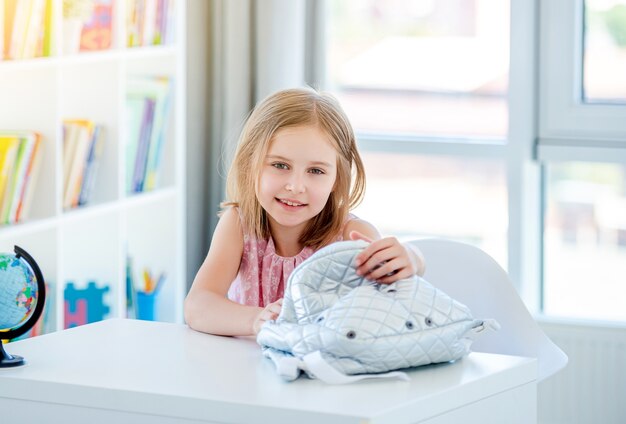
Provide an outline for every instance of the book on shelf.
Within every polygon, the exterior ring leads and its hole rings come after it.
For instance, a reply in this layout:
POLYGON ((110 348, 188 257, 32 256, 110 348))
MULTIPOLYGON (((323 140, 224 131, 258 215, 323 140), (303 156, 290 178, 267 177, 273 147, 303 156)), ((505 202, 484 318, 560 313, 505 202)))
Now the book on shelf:
POLYGON ((127 43, 127 47, 158 45, 169 44, 173 42, 175 9, 175 0, 128 0, 126 13, 127 43))
POLYGON ((161 166, 161 162, 170 113, 171 81, 166 77, 134 77, 129 79, 126 103, 127 139, 126 186, 128 193, 135 193, 152 190, 158 186, 161 166))
POLYGON ((11 21, 12 29, 8 41, 8 49, 6 57, 12 59, 20 59, 22 58, 21 54, 24 43, 25 35, 24 29, 28 27, 28 19, 30 4, 30 0, 23 1, 15 0, 8 0, 9 4, 15 1, 15 5, 9 5, 6 10, 11 10, 11 15, 5 17, 5 21, 11 21))
POLYGON ((114 0, 94 0, 92 15, 84 22, 80 37, 80 51, 93 51, 110 49, 112 45, 113 32, 114 0))
POLYGON ((53 0, 2 0, 0 4, 0 44, 2 51, 2 59, 24 59, 51 55, 52 31, 51 33, 53 0))
POLYGON ((0 132, 0 178, 0 224, 13 224, 26 218, 33 198, 33 193, 41 160, 41 135, 35 132, 20 131, 8 132, 0 132))
POLYGON ((100 157, 104 146, 105 130, 103 126, 96 125, 94 128, 94 133, 87 156, 84 171, 84 175, 78 198, 78 205, 81 206, 87 204, 92 194, 96 179, 96 175, 100 157))
POLYGON ((0 136, 0 211, 2 205, 5 193, 9 180, 9 176, 14 167, 17 150, 19 143, 19 137, 8 135, 10 136, 0 136))
POLYGON ((143 192, 143 184, 146 171, 147 160, 151 136, 153 130, 155 103, 154 99, 150 98, 145 98, 142 121, 140 128, 139 138, 137 144, 137 150, 135 156, 135 162, 131 188, 133 192, 143 192))
POLYGON ((41 35, 44 31, 44 20, 45 16, 46 0, 31 0, 30 11, 28 18, 28 30, 25 32, 22 49, 20 53, 20 58, 31 58, 42 55, 42 51, 40 43, 41 35))
POLYGON ((68 150, 66 161, 64 164, 64 175, 66 175, 64 182, 63 208, 68 209, 78 206, 77 200, 82 182, 87 156, 91 141, 94 128, 93 122, 86 120, 65 120, 63 124, 70 129, 68 132, 68 139, 64 140, 64 146, 67 141, 68 150))
POLYGON ((44 155, 38 151, 42 149, 41 137, 37 134, 38 141, 35 145, 32 159, 28 168, 26 177, 26 181, 23 187, 18 205, 16 210, 15 219, 16 222, 20 222, 24 217, 28 216, 30 208, 33 201, 36 183, 38 179, 39 171, 41 168, 41 162, 44 155))
POLYGON ((88 204, 93 191, 99 159, 102 153, 104 141, 104 128, 88 120, 78 119, 65 119, 63 125, 63 175, 64 179, 63 200, 63 208, 69 209, 88 204))
POLYGON ((135 161, 137 150, 138 142, 140 135, 143 118, 145 101, 143 97, 127 96, 125 106, 125 116, 127 132, 126 149, 126 168, 125 172, 126 178, 126 193, 133 193, 132 185, 135 166, 135 161))
POLYGON ((28 141, 19 143, 19 147, 17 153, 14 175, 11 184, 8 188, 12 194, 11 201, 3 205, 2 216, 2 222, 9 223, 9 216, 15 216, 15 214, 19 200, 19 195, 21 194, 30 162, 31 154, 33 153, 34 143, 30 138, 28 141))

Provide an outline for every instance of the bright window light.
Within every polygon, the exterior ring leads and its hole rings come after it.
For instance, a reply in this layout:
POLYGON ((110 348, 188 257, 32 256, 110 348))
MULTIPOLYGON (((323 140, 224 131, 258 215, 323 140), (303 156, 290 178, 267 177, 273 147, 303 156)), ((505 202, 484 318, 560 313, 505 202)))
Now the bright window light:
POLYGON ((547 167, 544 245, 544 310, 545 314, 582 318, 614 320, 626 320, 626 167, 622 165, 573 162, 554 163, 547 167))
POLYGON ((583 100, 590 103, 626 103, 626 0, 585 0, 585 25, 583 75, 583 100))
POLYGON ((362 0, 335 0, 330 2, 329 30, 328 79, 332 90, 336 92, 357 129, 362 131, 404 133, 459 137, 479 137, 484 140, 505 138, 508 126, 507 105, 509 49, 509 2, 498 0, 422 0, 418 1, 362 0))

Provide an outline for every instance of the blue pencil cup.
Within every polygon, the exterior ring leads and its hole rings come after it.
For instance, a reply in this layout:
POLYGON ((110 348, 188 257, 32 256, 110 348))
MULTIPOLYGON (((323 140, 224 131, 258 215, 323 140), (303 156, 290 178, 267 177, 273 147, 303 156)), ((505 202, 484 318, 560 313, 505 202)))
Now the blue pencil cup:
POLYGON ((154 292, 144 292, 138 291, 136 294, 136 298, 137 302, 136 307, 136 315, 137 319, 144 320, 156 320, 156 314, 158 294, 154 292))

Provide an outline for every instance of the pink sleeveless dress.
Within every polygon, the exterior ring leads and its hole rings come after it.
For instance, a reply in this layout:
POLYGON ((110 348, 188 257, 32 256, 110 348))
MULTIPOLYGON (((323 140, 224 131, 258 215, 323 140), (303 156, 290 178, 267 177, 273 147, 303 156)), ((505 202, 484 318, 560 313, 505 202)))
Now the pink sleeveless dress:
MULTIPOLYGON (((274 243, 271 237, 267 240, 259 240, 254 235, 244 234, 244 242, 241 265, 237 277, 231 285, 228 294, 229 299, 238 303, 246 305, 263 307, 283 297, 286 283, 289 277, 295 268, 315 252, 311 247, 304 247, 297 255, 290 257, 279 256, 276 252, 274 243)), ((344 225, 356 216, 350 214, 344 225)), ((342 231, 337 241, 343 240, 342 231)))

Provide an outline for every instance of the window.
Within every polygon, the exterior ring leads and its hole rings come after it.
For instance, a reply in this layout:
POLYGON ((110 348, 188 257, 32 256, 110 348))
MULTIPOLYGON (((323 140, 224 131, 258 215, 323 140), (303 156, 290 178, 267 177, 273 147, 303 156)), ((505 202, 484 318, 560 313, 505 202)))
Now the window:
POLYGON ((588 103, 610 103, 617 102, 626 103, 626 0, 585 0, 584 61, 584 71, 583 98, 588 103))
POLYGON ((359 131, 466 137, 480 137, 484 140, 505 138, 507 130, 507 109, 509 30, 508 2, 476 0, 401 1, 377 0, 332 0, 330 4, 328 58, 328 80, 359 131))
POLYGON ((626 320, 626 309, 623 304, 626 297, 626 191, 626 165, 580 162, 553 163, 547 167, 546 190, 546 226, 544 235, 545 257, 544 310, 547 314, 584 318, 626 320))
POLYGON ((396 154, 366 151, 363 155, 367 176, 367 192, 365 202, 354 211, 357 216, 376 222, 382 234, 393 234, 402 239, 408 240, 421 237, 436 236, 460 240, 476 245, 491 254, 506 269, 507 200, 506 195, 506 176, 503 161, 479 159, 470 160, 457 157, 396 154))
POLYGON ((626 321, 626 312, 621 301, 626 293, 626 247, 624 229, 626 213, 626 78, 626 0, 554 0, 541 3, 541 29, 540 98, 538 158, 544 165, 543 270, 542 303, 545 314, 579 318, 626 321))
POLYGON ((330 0, 327 4, 327 48, 325 81, 341 102, 357 132, 368 175, 368 186, 364 203, 354 213, 376 224, 383 234, 407 239, 426 236, 443 236, 476 244, 492 254, 503 266, 507 267, 507 211, 506 174, 501 148, 505 141, 508 128, 507 93, 508 89, 509 19, 508 2, 484 0, 397 1, 381 0, 330 0))
POLYGON ((552 0, 540 2, 540 105, 539 118, 540 146, 586 146, 599 147, 626 146, 626 122, 624 109, 626 86, 626 50, 623 43, 626 23, 623 18, 626 0, 552 0))

